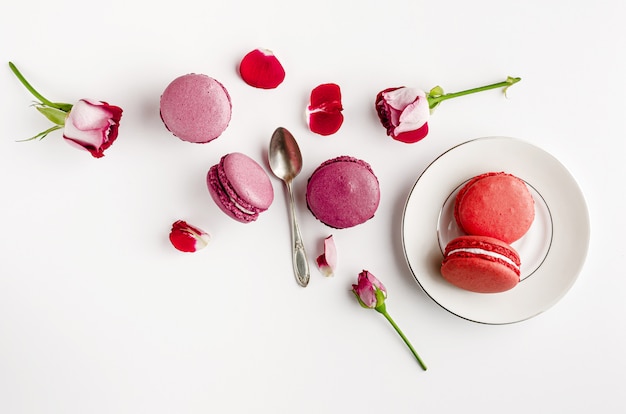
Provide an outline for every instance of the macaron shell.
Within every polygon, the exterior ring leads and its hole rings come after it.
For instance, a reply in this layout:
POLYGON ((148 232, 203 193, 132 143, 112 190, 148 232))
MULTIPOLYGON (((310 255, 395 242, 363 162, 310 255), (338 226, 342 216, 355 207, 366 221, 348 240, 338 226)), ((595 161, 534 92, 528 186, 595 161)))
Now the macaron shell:
POLYGON ((369 164, 364 161, 348 156, 341 156, 322 163, 313 173, 309 179, 307 185, 306 199, 308 208, 318 220, 331 227, 339 229, 352 227, 365 222, 373 217, 378 207, 380 200, 380 190, 378 180, 369 164))
POLYGON ((245 213, 239 209, 231 198, 227 194, 218 177, 218 166, 216 165, 209 169, 207 176, 207 184, 210 195, 218 207, 226 214, 237 221, 244 223, 255 221, 258 217, 258 213, 245 213))
POLYGON ((463 258, 451 259, 442 264, 441 271, 442 276, 450 283, 462 289, 478 293, 500 293, 511 289, 519 283, 519 275, 495 259, 488 257, 465 257, 463 258))
POLYGON ((182 140, 194 143, 205 143, 214 140, 224 132, 230 122, 232 110, 231 100, 227 90, 220 82, 206 75, 200 74, 188 74, 179 77, 172 81, 165 89, 160 100, 160 111, 161 117, 167 129, 182 140))
POLYGON ((251 158, 241 153, 231 153, 224 157, 221 162, 220 173, 228 184, 226 189, 230 196, 234 198, 237 202, 247 208, 255 210, 263 211, 269 208, 273 201, 274 197, 273 187, 268 175, 262 167, 255 161, 251 158))
POLYGON ((449 242, 445 249, 441 270, 441 275, 450 283, 462 289, 478 293, 497 293, 506 291, 511 289, 519 283, 520 277, 519 269, 520 259, 515 249, 500 240, 488 237, 478 236, 461 236, 449 242), (488 254, 475 253, 476 249, 504 256, 516 265, 513 265, 505 260, 488 254), (463 251, 458 249, 471 249, 471 251, 463 251))
POLYGON ((480 175, 470 180, 458 193, 455 202, 454 214, 458 225, 468 234, 490 236, 511 243, 521 238, 528 230, 532 224, 535 214, 533 198, 524 181, 512 175, 501 172, 497 173, 492 172, 480 175))

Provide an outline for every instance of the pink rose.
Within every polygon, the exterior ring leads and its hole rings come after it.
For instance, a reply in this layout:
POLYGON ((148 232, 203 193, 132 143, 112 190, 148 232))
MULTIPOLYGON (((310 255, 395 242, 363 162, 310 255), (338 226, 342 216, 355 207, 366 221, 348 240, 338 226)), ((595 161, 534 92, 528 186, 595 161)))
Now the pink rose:
POLYGON ((393 327, 403 340, 423 370, 427 370, 426 366, 408 339, 386 310, 386 306, 385 301, 387 297, 387 291, 383 284, 372 274, 368 270, 363 270, 358 276, 358 280, 356 285, 352 285, 352 290, 361 306, 368 309, 373 309, 384 316, 393 327))
POLYGON ((104 151, 111 146, 117 137, 119 124, 122 114, 122 109, 104 102, 84 99, 80 99, 72 108, 66 118, 64 127, 63 138, 73 145, 88 151, 96 158, 104 157, 104 151))
POLYGON ((363 270, 358 276, 357 284, 352 286, 352 290, 361 305, 366 308, 375 309, 384 304, 384 301, 387 296, 387 292, 385 286, 372 274, 368 270, 363 270))
POLYGON ((81 99, 75 104, 54 102, 47 99, 38 92, 24 77, 13 63, 9 61, 9 66, 17 78, 24 86, 38 101, 34 105, 39 112, 52 122, 53 126, 24 141, 46 138, 47 134, 63 128, 63 136, 65 140, 74 146, 88 151, 96 158, 103 157, 106 149, 110 147, 117 137, 119 125, 122 114, 122 108, 104 102, 86 99, 81 99))
POLYGON ((399 141, 407 143, 414 143, 424 138, 428 133, 428 126, 427 122, 430 116, 429 103, 425 92, 416 88, 399 87, 386 89, 380 92, 376 98, 376 108, 379 119, 388 132, 386 134, 399 141))

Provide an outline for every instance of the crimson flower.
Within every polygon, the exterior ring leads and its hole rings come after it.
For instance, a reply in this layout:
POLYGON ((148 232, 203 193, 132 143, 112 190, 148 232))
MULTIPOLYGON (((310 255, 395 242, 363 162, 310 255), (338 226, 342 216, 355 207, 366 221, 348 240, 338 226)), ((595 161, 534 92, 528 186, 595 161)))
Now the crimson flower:
POLYGON ((390 323, 403 340, 423 370, 427 370, 426 366, 409 341, 395 322, 386 311, 385 301, 387 297, 387 291, 384 285, 372 274, 368 270, 363 270, 358 276, 357 284, 352 284, 352 290, 358 301, 361 306, 368 309, 374 309, 385 317, 390 323))
POLYGON ((29 84, 13 63, 9 62, 10 68, 20 81, 39 101, 34 104, 36 109, 54 124, 52 127, 24 141, 42 139, 55 130, 64 129, 63 138, 71 145, 90 152, 93 157, 100 158, 104 156, 104 151, 111 146, 118 136, 118 129, 122 114, 122 108, 110 105, 106 102, 87 99, 80 99, 76 104, 60 103, 50 101, 44 97, 29 84))
POLYGON ((433 87, 428 93, 416 88, 400 87, 388 88, 378 93, 375 100, 375 108, 381 123, 391 137, 396 140, 407 143, 415 143, 426 137, 429 131, 428 122, 431 113, 441 102, 448 99, 496 88, 504 88, 504 93, 512 85, 519 82, 521 78, 508 77, 505 81, 463 91, 445 94, 440 86, 433 87))

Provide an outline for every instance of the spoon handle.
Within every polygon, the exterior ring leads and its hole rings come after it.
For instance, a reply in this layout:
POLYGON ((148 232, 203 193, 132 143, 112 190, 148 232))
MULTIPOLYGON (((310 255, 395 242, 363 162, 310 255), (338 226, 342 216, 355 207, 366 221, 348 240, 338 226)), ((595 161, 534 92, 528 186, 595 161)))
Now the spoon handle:
POLYGON ((287 182, 286 184, 289 196, 292 241, 293 245, 293 268, 297 283, 303 287, 307 287, 310 277, 308 261, 301 233, 296 219, 295 204, 291 183, 292 182, 287 182))

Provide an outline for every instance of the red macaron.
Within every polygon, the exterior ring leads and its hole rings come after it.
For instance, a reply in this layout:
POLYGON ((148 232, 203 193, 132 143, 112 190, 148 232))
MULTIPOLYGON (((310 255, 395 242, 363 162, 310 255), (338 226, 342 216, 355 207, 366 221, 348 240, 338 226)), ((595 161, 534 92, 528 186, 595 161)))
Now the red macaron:
POLYGON ((516 286, 520 280, 520 257, 516 250, 503 241, 490 237, 469 235, 456 238, 449 242, 445 248, 443 261, 441 267, 441 275, 450 283, 465 290, 480 293, 497 293, 509 290, 516 286))
POLYGON ((373 217, 378 207, 380 200, 380 193, 379 182, 370 165, 365 161, 349 156, 340 156, 324 162, 315 170, 308 180, 306 192, 306 201, 309 209, 317 219, 330 227, 340 229, 352 227, 365 222, 373 217))
POLYGON ((212 197, 220 209, 232 218, 240 222, 247 223, 257 220, 260 213, 268 209, 273 201, 274 195, 273 188, 268 175, 265 171, 256 161, 244 154, 237 152, 223 155, 219 163, 210 168, 207 175, 207 186, 212 197))
POLYGON ((457 224, 466 234, 494 237, 507 243, 511 243, 521 238, 529 229, 535 217, 534 200, 525 182, 516 176, 502 172, 489 172, 472 178, 462 187, 455 199, 454 214, 457 224))

